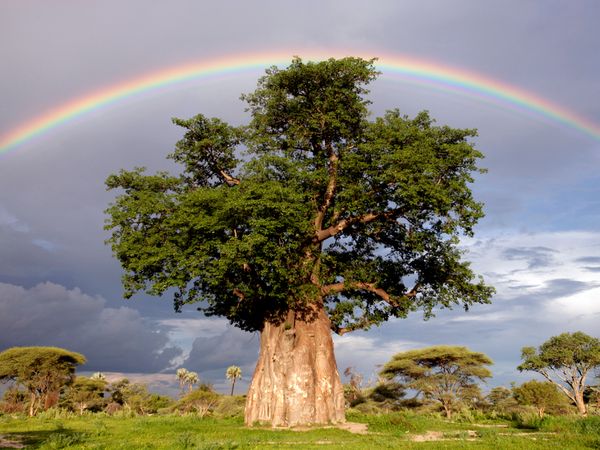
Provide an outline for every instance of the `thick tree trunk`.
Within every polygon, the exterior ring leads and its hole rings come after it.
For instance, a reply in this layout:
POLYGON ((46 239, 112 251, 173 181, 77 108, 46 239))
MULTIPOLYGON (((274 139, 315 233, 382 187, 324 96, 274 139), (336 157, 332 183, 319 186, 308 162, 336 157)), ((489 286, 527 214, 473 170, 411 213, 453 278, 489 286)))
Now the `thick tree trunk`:
POLYGON ((315 424, 340 423, 345 421, 343 389, 337 369, 333 348, 329 318, 321 308, 316 315, 316 319, 307 322, 297 318, 278 325, 266 323, 261 333, 261 345, 259 357, 253 379, 248 392, 245 414, 245 423, 250 426, 257 422, 286 427, 298 425, 315 424))

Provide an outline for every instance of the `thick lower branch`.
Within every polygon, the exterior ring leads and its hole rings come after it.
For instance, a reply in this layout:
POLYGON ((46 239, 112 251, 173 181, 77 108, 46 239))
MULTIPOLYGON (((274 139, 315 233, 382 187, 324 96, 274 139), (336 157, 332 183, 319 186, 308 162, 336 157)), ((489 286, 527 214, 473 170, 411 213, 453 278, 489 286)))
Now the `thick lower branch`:
POLYGON ((374 221, 378 219, 385 219, 397 217, 400 213, 398 209, 380 213, 369 213, 359 216, 343 219, 335 224, 325 229, 317 230, 314 239, 317 242, 321 242, 340 233, 350 226, 356 224, 366 224, 374 221))
MULTIPOLYGON (((361 282, 341 282, 323 286, 321 289, 323 294, 325 295, 352 290, 363 290, 374 293, 391 306, 394 307, 399 307, 401 306, 395 298, 382 288, 378 288, 375 283, 361 282)), ((410 291, 403 295, 404 297, 411 298, 416 297, 419 287, 418 282, 410 291)))
MULTIPOLYGON (((323 295, 327 295, 352 290, 363 290, 374 293, 391 306, 398 308, 403 307, 395 298, 383 289, 377 287, 374 283, 360 282, 341 282, 328 285, 322 286, 321 290, 323 295)), ((370 326, 373 322, 366 314, 355 323, 345 327, 332 326, 332 331, 341 336, 347 333, 370 326)), ((412 298, 417 295, 420 286, 418 283, 409 291, 402 296, 406 298, 412 298)))

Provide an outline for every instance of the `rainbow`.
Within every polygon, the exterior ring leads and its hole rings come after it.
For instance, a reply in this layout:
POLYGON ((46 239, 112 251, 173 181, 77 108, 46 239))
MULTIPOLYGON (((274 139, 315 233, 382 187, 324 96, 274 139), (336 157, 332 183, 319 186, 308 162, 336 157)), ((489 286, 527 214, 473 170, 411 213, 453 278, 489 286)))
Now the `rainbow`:
MULTIPOLYGON (((215 76, 222 76, 264 68, 271 65, 286 66, 291 60, 290 53, 271 53, 264 53, 216 58, 200 62, 180 65, 141 76, 128 81, 104 88, 61 105, 16 127, 0 137, 0 154, 15 148, 25 142, 75 118, 139 94, 152 92, 181 82, 200 80, 215 76)), ((383 55, 378 58, 376 66, 384 77, 395 76, 406 82, 429 86, 439 89, 476 97, 486 101, 531 112, 577 130, 594 138, 600 140, 600 126, 585 118, 580 116, 569 110, 535 94, 480 74, 414 58, 396 55, 383 55)), ((351 54, 357 56, 356 52, 334 52, 321 50, 298 52, 304 60, 320 60, 332 57, 342 57, 351 54)))

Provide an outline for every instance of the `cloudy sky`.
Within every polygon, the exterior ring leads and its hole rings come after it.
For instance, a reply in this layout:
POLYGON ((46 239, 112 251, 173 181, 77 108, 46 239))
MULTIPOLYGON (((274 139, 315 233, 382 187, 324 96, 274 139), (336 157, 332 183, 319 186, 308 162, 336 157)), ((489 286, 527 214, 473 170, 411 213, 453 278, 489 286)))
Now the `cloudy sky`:
MULTIPOLYGON (((323 52, 419 58, 438 66, 464 70, 511 85, 600 124, 600 34, 597 30, 600 6, 596 0, 416 1, 255 1, 251 2, 129 1, 4 0, 0 5, 0 138, 33 119, 71 101, 131 79, 180 65, 273 52, 302 56, 308 47, 323 52)), ((242 366, 246 386, 258 353, 258 335, 233 330, 225 320, 204 318, 192 307, 180 314, 174 314, 171 299, 140 296, 128 301, 121 299, 120 268, 105 245, 104 212, 113 195, 104 191, 104 178, 119 169, 146 166, 153 170, 172 168, 164 159, 180 136, 170 117, 189 117, 199 112, 240 124, 247 118, 239 94, 251 91, 262 70, 248 70, 170 86, 123 100, 71 120, 0 154, 0 349, 20 345, 56 345, 81 352, 89 358, 85 370, 136 374, 166 391, 175 368, 182 365, 223 389, 225 368, 232 363, 242 366)), ((493 386, 530 378, 516 371, 521 346, 539 344, 557 333, 580 330, 600 337, 600 185, 599 180, 600 140, 563 123, 535 113, 430 86, 416 85, 385 74, 371 86, 374 115, 395 107, 410 115, 427 108, 440 124, 479 129, 476 145, 485 153, 488 173, 478 178, 473 190, 486 206, 486 218, 477 226, 475 238, 463 241, 476 270, 498 289, 492 304, 465 311, 443 311, 426 323, 419 314, 367 331, 335 338, 339 371, 352 365, 369 379, 395 352, 429 345, 457 343, 488 354, 495 361, 493 386)))

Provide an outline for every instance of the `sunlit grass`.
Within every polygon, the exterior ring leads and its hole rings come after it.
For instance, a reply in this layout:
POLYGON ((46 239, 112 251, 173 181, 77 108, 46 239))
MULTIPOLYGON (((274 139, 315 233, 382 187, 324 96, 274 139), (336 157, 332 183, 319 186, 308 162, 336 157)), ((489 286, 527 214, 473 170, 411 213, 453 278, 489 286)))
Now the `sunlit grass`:
POLYGON ((540 422, 537 429, 518 428, 517 423, 506 420, 496 420, 490 423, 450 422, 438 417, 404 412, 376 415, 349 413, 349 421, 368 423, 370 433, 362 435, 334 428, 319 428, 300 431, 270 429, 265 427, 245 428, 241 417, 219 419, 190 416, 113 417, 101 414, 97 415, 28 418, 4 416, 0 418, 0 436, 6 441, 21 442, 29 448, 42 449, 190 449, 339 448, 359 449, 398 448, 457 449, 468 448, 509 449, 569 449, 600 448, 600 416, 581 419, 574 417, 549 417, 540 422))

